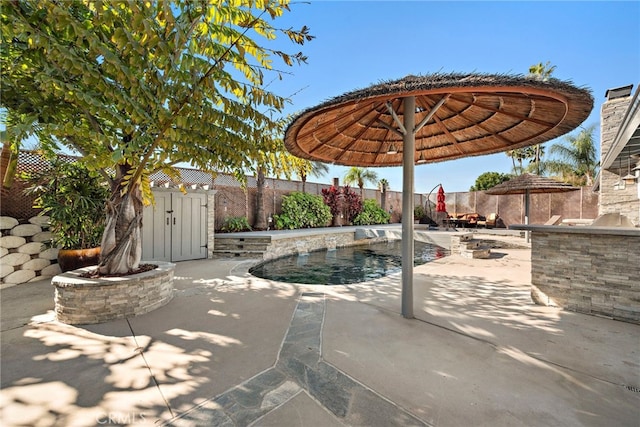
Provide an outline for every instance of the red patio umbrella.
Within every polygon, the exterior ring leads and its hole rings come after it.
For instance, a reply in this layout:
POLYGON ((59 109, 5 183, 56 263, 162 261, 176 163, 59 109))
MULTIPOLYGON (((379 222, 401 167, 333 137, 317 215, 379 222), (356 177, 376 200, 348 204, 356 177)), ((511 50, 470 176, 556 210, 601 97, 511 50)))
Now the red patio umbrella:
POLYGON ((440 185, 437 196, 437 199, 436 212, 446 212, 445 195, 442 185, 440 185))

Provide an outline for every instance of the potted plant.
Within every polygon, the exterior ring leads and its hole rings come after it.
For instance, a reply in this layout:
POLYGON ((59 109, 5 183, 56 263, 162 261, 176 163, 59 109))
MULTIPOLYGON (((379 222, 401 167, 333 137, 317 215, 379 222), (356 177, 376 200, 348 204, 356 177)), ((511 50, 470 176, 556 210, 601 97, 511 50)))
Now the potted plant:
POLYGON ((419 223, 421 219, 425 216, 425 210, 423 206, 421 205, 416 205, 414 208, 414 221, 415 223, 419 223))
POLYGON ((49 215, 50 230, 52 235, 51 246, 59 248, 58 261, 62 272, 97 264, 99 260, 101 240, 105 225, 106 216, 104 210, 109 194, 108 188, 98 175, 91 172, 78 162, 70 163, 57 159, 51 162, 51 168, 26 178, 32 184, 26 191, 37 196, 33 207, 42 208, 41 215, 49 215))

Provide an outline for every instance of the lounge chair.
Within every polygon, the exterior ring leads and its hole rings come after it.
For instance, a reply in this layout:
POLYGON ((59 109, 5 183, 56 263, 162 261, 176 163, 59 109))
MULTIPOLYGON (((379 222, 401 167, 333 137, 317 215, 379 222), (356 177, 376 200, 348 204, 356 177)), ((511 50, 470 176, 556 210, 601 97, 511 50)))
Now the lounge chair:
POLYGON ((496 224, 498 216, 496 213, 492 213, 483 220, 481 219, 477 221, 477 227, 494 228, 496 227, 496 224))
POLYGON ((561 215, 554 215, 543 225, 557 225, 559 224, 561 219, 561 215))

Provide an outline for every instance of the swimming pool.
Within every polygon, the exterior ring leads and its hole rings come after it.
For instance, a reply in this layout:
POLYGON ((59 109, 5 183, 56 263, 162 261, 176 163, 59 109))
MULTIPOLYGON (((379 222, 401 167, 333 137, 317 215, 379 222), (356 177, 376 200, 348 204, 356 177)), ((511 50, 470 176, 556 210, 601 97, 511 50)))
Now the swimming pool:
MULTIPOLYGON (((280 258, 262 263, 251 268, 249 272, 256 277, 288 283, 339 285, 358 283, 375 279, 401 271, 402 260, 400 239, 388 242, 340 248, 333 250, 324 250, 280 258)), ((448 255, 449 251, 441 247, 423 242, 414 241, 414 265, 419 265, 448 255)))

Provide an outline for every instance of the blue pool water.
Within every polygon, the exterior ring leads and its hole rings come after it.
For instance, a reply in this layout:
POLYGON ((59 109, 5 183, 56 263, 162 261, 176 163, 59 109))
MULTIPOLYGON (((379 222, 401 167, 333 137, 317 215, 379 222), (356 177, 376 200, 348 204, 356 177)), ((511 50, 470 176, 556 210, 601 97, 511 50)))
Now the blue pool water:
MULTIPOLYGON (((334 285, 352 284, 375 279, 401 271, 401 240, 389 242, 319 251, 285 257, 259 264, 248 270, 252 275, 271 280, 290 283, 334 285)), ((448 255, 449 251, 438 246, 421 242, 414 241, 414 265, 419 265, 448 255)))

